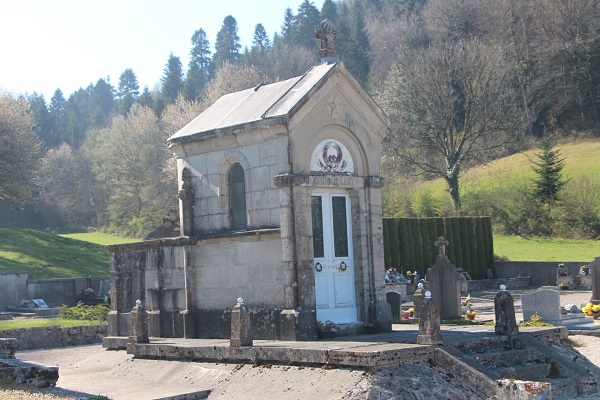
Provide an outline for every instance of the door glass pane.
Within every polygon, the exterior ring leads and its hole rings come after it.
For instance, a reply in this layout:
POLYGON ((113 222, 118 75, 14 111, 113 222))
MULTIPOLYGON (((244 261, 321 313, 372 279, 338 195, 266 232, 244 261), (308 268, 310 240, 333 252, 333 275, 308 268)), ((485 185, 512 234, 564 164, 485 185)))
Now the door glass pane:
POLYGON ((322 196, 312 196, 311 200, 312 220, 313 238, 314 258, 323 258, 324 256, 323 228, 322 196))
POLYGON ((334 247, 335 257, 348 257, 349 254, 348 249, 348 237, 346 209, 346 197, 334 196, 332 200, 333 227, 334 239, 334 247))

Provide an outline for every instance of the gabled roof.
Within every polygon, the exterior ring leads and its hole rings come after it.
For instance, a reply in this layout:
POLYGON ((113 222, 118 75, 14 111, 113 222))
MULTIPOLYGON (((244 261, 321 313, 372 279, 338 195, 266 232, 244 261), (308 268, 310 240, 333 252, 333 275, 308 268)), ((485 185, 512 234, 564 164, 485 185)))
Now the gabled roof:
MULTIPOLYGON (((167 140, 169 144, 189 142, 212 136, 220 131, 238 131, 257 127, 261 127, 288 122, 298 108, 305 103, 305 99, 321 85, 331 74, 340 69, 349 73, 341 64, 322 64, 311 68, 304 75, 268 85, 262 85, 249 89, 224 95, 207 109, 167 140)), ((383 112, 372 100, 356 80, 352 76, 352 81, 358 86, 360 91, 369 99, 385 119, 388 119, 383 112)))
POLYGON ((336 64, 323 64, 312 68, 303 75, 280 82, 266 85, 260 85, 254 88, 228 94, 223 96, 179 131, 168 139, 168 142, 180 142, 192 137, 200 137, 213 131, 228 128, 239 126, 250 123, 262 121, 269 125, 269 119, 274 123, 280 123, 280 117, 286 117, 294 107, 334 68, 336 64))

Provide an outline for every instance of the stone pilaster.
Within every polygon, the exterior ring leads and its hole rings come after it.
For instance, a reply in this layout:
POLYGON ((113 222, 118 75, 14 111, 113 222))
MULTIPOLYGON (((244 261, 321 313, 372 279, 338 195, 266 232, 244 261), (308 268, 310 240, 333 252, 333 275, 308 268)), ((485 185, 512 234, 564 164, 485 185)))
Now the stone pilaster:
POLYGON ((251 346, 253 345, 253 341, 251 333, 251 322, 249 313, 245 306, 242 298, 238 298, 236 304, 231 313, 231 324, 230 347, 236 347, 251 346))
POLYGON ((191 172, 186 166, 182 170, 182 184, 181 189, 178 194, 180 201, 180 228, 182 236, 194 236, 194 213, 195 195, 191 183, 191 172))
POLYGON ((148 330, 147 314, 145 310, 142 306, 140 300, 136 300, 136 306, 132 310, 130 314, 130 327, 129 343, 135 344, 142 343, 149 343, 148 330))

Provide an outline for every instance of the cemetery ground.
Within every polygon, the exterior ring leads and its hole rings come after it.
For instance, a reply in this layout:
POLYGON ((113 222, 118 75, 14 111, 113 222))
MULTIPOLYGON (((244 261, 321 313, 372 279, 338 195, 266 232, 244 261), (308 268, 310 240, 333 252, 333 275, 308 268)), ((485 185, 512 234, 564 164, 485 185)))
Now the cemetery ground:
MULTIPOLYGON (((375 398, 388 398, 390 393, 411 393, 412 398, 475 398, 469 388, 456 381, 442 379, 443 375, 433 369, 411 364, 379 369, 288 365, 282 364, 203 362, 133 358, 124 351, 107 351, 99 345, 84 346, 17 352, 17 358, 42 364, 59 366, 60 376, 57 387, 42 391, 47 399, 79 399, 86 394, 103 395, 113 399, 154 399, 186 393, 197 393, 197 398, 258 399, 269 398, 365 399, 369 393, 379 393, 375 398), (436 397, 435 390, 443 390, 443 397, 436 397)), ((353 346, 394 346, 402 350, 403 343, 416 343, 418 326, 411 324, 394 324, 393 332, 370 335, 342 336, 331 340, 312 342, 301 342, 290 346, 338 349, 353 346)), ((600 367, 600 330, 569 336, 569 343, 596 365, 600 367)), ((442 335, 446 343, 458 340, 467 333, 488 333, 494 336, 494 325, 442 325, 442 335)), ((476 320, 482 321, 494 319, 493 303, 496 290, 471 292, 473 309, 479 311, 476 320)), ((592 291, 561 291, 560 305, 574 304, 579 307, 589 300, 592 291)), ((537 288, 529 287, 525 289, 510 291, 515 301, 517 321, 522 320, 521 295, 537 288)), ((166 342, 184 343, 185 339, 161 339, 166 342)), ((6 391, 0 391, 0 398, 9 398, 6 391)), ((255 341, 255 346, 267 344, 262 341, 255 341)), ((532 330, 537 328, 521 328, 521 331, 532 330)), ((586 398, 600 398, 597 394, 586 398)), ((216 342, 228 342, 228 340, 213 340, 216 342)))

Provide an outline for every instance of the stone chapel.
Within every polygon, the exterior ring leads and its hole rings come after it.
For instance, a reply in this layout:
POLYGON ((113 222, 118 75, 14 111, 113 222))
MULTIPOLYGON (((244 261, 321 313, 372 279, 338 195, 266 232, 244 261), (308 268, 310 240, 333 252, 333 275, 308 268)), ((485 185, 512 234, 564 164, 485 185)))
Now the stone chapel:
POLYGON ((148 312, 150 337, 227 338, 230 333, 230 313, 240 296, 251 313, 252 336, 256 339, 309 340, 316 338, 317 321, 331 321, 357 332, 366 324, 376 322, 386 330, 391 329, 391 312, 385 296, 380 165, 382 141, 389 131, 389 121, 385 114, 343 64, 326 58, 322 64, 313 67, 302 76, 225 95, 168 140, 168 145, 177 157, 179 186, 179 208, 181 236, 127 244, 107 246, 110 256, 112 310, 109 315, 109 336, 128 336, 128 315, 138 298, 148 312))

